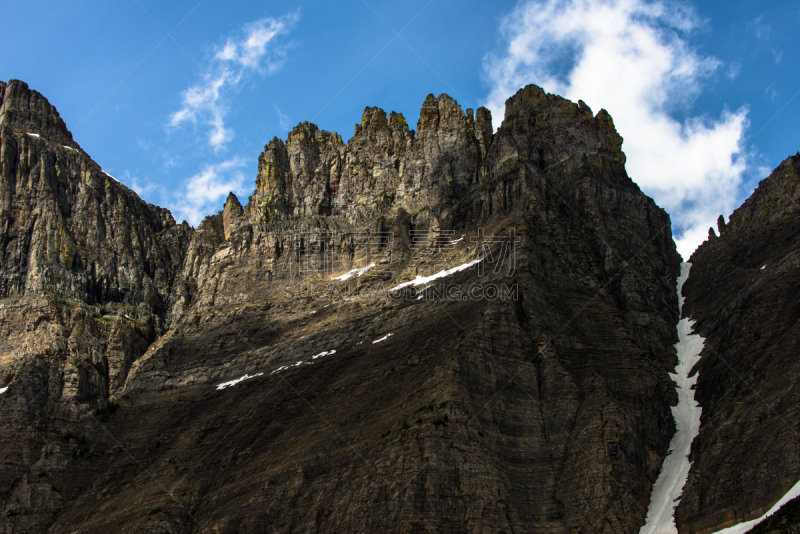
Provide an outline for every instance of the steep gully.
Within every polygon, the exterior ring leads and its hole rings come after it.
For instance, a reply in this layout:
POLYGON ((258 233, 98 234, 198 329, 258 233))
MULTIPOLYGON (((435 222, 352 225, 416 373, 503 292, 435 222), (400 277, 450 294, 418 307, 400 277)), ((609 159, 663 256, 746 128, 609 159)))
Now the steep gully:
MULTIPOLYGON (((647 532, 674 532, 673 511, 681 532, 739 534, 746 532, 795 534, 800 529, 798 513, 800 486, 798 468, 796 382, 800 308, 798 301, 798 274, 800 259, 800 153, 784 160, 731 216, 727 225, 722 215, 718 221, 719 237, 711 228, 708 238, 692 256, 692 275, 679 281, 683 290, 680 301, 684 318, 677 327, 693 328, 704 341, 701 361, 688 365, 695 370, 690 384, 677 384, 687 390, 695 385, 703 421, 691 445, 692 461, 687 483, 686 473, 670 472, 669 463, 678 453, 675 442, 680 441, 680 419, 676 413, 679 428, 652 497, 647 532), (678 488, 673 502, 658 493, 665 487, 678 488), (737 501, 731 497, 732 493, 750 497, 737 501), (661 522, 649 520, 657 516, 660 509, 661 522), (694 316, 691 326, 682 323, 694 316)), ((683 456, 681 460, 688 471, 690 465, 683 456)))
MULTIPOLYGON (((698 377, 697 373, 690 375, 695 366, 699 362, 705 339, 697 334, 692 333, 695 321, 687 317, 682 317, 677 326, 679 341, 676 346, 679 361, 675 373, 670 375, 675 382, 679 403, 671 409, 676 422, 676 431, 670 443, 668 454, 664 460, 660 474, 653 487, 645 524, 639 534, 677 534, 678 530, 675 521, 675 511, 679 502, 691 468, 690 455, 692 442, 699 432, 702 409, 696 401, 694 391, 698 377)), ((744 534, 779 511, 783 505, 800 496, 800 480, 765 513, 761 517, 720 530, 714 534, 744 534)), ((681 263, 681 274, 677 282, 677 290, 679 301, 679 311, 682 312, 685 298, 682 294, 683 286, 690 274, 691 262, 681 263)))
MULTIPOLYGON (((691 331, 695 321, 682 317, 677 326, 679 340, 676 345, 678 360, 675 372, 669 375, 675 381, 678 403, 671 410, 676 423, 676 432, 672 439, 659 476, 653 487, 646 523, 641 530, 641 534, 677 534, 677 528, 674 517, 674 511, 679 501, 691 467, 689 459, 692 442, 699 432, 702 409, 695 400, 694 388, 697 380, 697 375, 690 376, 692 370, 699 360, 705 339, 691 331)), ((683 285, 689 276, 691 263, 682 263, 680 276, 677 282, 677 291, 679 302, 679 312, 682 312, 685 298, 682 294, 683 285)))

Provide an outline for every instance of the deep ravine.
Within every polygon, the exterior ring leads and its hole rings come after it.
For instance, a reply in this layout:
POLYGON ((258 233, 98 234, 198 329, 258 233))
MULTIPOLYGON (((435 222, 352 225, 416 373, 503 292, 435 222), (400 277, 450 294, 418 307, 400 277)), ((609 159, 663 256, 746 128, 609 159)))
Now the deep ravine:
MULTIPOLYGON (((676 432, 669 445, 669 451, 664 460, 660 474, 653 487, 645 525, 640 529, 640 534, 677 534, 674 513, 686 483, 691 465, 689 458, 692 442, 699 432, 702 409, 696 401, 694 387, 698 377, 696 373, 690 377, 691 370, 700 359, 705 339, 691 332, 696 321, 689 318, 680 318, 677 326, 679 339, 675 346, 679 360, 674 373, 669 374, 675 383, 679 401, 671 410, 676 423, 676 432)), ((679 311, 682 311, 684 300, 682 288, 689 275, 691 263, 682 263, 680 276, 677 281, 677 290, 679 302, 679 311)))
MULTIPOLYGON (((679 338, 676 348, 679 361, 676 367, 676 373, 669 373, 675 383, 678 396, 678 404, 671 409, 676 422, 676 432, 671 442, 660 473, 652 492, 645 525, 640 529, 640 534, 678 534, 675 520, 675 509, 679 504, 691 465, 689 458, 692 442, 699 432, 702 409, 696 401, 694 388, 698 378, 698 373, 689 376, 693 367, 700 361, 700 354, 704 346, 705 338, 693 333, 694 320, 688 318, 681 318, 677 326, 679 338)), ((716 532, 715 534, 745 534, 751 529, 778 511, 783 505, 800 496, 800 480, 786 494, 761 517, 734 525, 716 532)), ((686 262, 681 264, 681 273, 677 283, 679 311, 682 311, 685 298, 682 294, 682 288, 689 275, 691 263, 686 262)))

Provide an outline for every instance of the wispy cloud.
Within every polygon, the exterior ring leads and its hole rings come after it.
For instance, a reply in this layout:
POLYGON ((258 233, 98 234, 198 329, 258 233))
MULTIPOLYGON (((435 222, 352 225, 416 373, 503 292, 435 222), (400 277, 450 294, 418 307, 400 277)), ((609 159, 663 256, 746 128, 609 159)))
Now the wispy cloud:
POLYGON ((765 94, 770 97, 770 99, 774 102, 778 101, 777 100, 777 91, 774 83, 770 83, 766 88, 765 90, 765 94))
POLYGON ((759 15, 759 16, 748 24, 749 28, 750 28, 758 39, 764 40, 768 39, 771 35, 772 29, 771 25, 763 20, 763 15, 759 15))
POLYGON ((293 29, 299 18, 298 11, 278 18, 267 17, 244 25, 232 36, 225 39, 223 44, 216 46, 206 68, 201 81, 185 90, 181 95, 182 107, 169 116, 169 127, 176 128, 188 122, 196 125, 201 122, 208 130, 208 142, 215 151, 221 150, 234 136, 233 129, 226 127, 225 118, 230 108, 225 97, 226 91, 232 90, 251 74, 268 75, 273 74, 282 68, 285 58, 286 47, 280 44, 280 37, 285 35, 293 29))
POLYGON ((239 156, 216 164, 206 165, 201 171, 185 181, 182 189, 176 196, 176 200, 169 206, 177 221, 186 220, 194 226, 198 225, 207 214, 219 211, 222 207, 222 203, 230 191, 240 195, 245 194, 245 187, 246 177, 241 169, 245 166, 245 160, 239 156))
POLYGON ((679 253, 686 259, 702 241, 720 213, 730 213, 734 207, 747 163, 743 147, 748 109, 725 110, 716 118, 704 114, 679 121, 671 115, 676 111, 691 112, 689 106, 700 92, 705 79, 723 65, 718 59, 699 54, 686 40, 688 34, 702 22, 692 10, 674 2, 652 2, 644 0, 528 0, 519 4, 500 24, 505 43, 503 54, 486 56, 485 74, 491 88, 486 104, 496 118, 503 116, 505 99, 527 84, 532 83, 576 101, 581 98, 596 110, 604 108, 610 112, 624 141, 623 148, 628 158, 627 168, 631 177, 671 215, 679 253))
POLYGON ((741 71, 741 63, 738 61, 734 61, 729 64, 727 69, 726 76, 731 80, 735 80, 739 75, 741 71))
POLYGON ((287 115, 283 114, 279 107, 275 104, 274 108, 278 117, 280 126, 282 130, 288 131, 291 127, 291 120, 287 115))

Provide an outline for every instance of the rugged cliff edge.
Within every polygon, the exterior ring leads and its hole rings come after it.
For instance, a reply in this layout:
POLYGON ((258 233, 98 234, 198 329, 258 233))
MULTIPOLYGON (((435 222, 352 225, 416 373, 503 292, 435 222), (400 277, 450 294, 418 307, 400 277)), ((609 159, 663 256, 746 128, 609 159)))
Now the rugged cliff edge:
POLYGON ((681 532, 711 533, 718 528, 760 517, 800 479, 800 408, 797 404, 800 338, 800 161, 800 153, 784 161, 731 216, 728 224, 720 217, 718 237, 715 232, 691 257, 692 271, 686 286, 685 315, 698 319, 694 330, 707 339, 698 368, 697 398, 703 410, 699 435, 692 446, 692 469, 677 515, 681 532))
POLYGON ((222 210, 193 231, 107 177, 74 143, 53 108, 19 81, 3 85, 3 109, 20 110, 3 117, 3 290, 0 412, 4 466, 0 488, 5 532, 51 531, 218 532, 306 531, 329 532, 637 532, 644 521, 650 490, 674 429, 670 411, 677 302, 674 289, 680 261, 671 237, 669 217, 626 176, 620 138, 609 115, 527 86, 508 101, 502 125, 493 136, 488 110, 464 111, 447 95, 425 98, 416 131, 398 114, 367 107, 351 141, 303 122, 284 140, 272 139, 260 157, 255 191, 245 207, 231 194, 222 210), (413 280, 477 261, 473 266, 415 287, 413 280))
POLYGON ((123 385, 131 365, 166 328, 169 291, 185 255, 192 231, 188 225, 176 225, 168 211, 145 203, 133 192, 103 172, 74 141, 57 111, 44 97, 19 80, 0 84, 0 296, 0 384, 8 388, 2 395, 2 455, 5 463, 0 476, 6 516, 17 514, 10 495, 22 495, 22 502, 49 503, 44 509, 60 506, 64 498, 49 481, 29 475, 35 462, 62 443, 57 439, 93 410, 106 408, 109 396, 123 385))

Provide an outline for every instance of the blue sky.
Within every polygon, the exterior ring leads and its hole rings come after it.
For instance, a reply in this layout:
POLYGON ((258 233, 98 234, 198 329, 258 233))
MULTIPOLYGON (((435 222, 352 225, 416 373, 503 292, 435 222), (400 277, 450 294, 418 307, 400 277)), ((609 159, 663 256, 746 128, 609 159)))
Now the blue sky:
POLYGON ((500 124, 504 99, 528 82, 611 113, 623 138, 630 176, 671 215, 679 251, 686 257, 703 239, 719 213, 729 214, 780 161, 800 150, 800 43, 796 38, 800 9, 797 1, 762 2, 607 0, 452 1, 444 0, 224 3, 212 0, 167 3, 137 0, 116 2, 14 2, 3 7, 5 52, 0 58, 0 79, 21 78, 55 104, 78 142, 104 169, 153 203, 170 208, 177 219, 196 224, 206 215, 218 211, 230 189, 245 203, 254 188, 258 154, 274 135, 283 138, 296 123, 307 120, 349 139, 366 105, 403 113, 413 126, 426 94, 448 93, 465 108, 486 105, 493 111, 495 127, 500 124))

